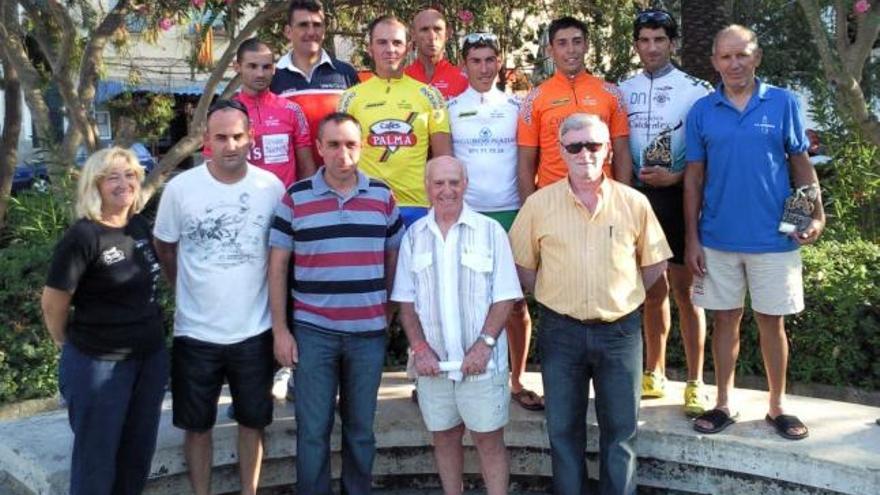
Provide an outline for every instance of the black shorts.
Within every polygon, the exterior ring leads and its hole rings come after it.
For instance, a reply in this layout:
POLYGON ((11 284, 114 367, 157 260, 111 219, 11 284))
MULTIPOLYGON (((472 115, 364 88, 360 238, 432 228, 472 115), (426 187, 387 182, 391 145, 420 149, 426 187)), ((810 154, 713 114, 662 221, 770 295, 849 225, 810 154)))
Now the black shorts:
POLYGON ((683 189, 677 185, 672 187, 658 188, 645 187, 639 189, 648 199, 663 230, 674 256, 668 261, 680 265, 684 265, 685 237, 685 231, 683 207, 683 189))
POLYGON ((211 429, 215 423, 217 412, 217 404, 224 380, 228 381, 237 420, 243 426, 256 429, 264 428, 272 422, 273 400, 271 393, 274 371, 274 359, 272 330, 267 331, 234 344, 225 345, 206 342, 187 337, 174 337, 172 351, 172 377, 173 423, 176 427, 189 431, 203 432, 211 429))

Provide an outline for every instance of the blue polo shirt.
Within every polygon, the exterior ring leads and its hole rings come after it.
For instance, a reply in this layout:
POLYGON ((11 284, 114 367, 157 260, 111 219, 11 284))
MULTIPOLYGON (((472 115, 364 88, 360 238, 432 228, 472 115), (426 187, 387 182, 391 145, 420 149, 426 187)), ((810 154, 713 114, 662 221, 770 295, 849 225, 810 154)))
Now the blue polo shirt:
POLYGON ((718 250, 751 253, 782 252, 797 249, 798 245, 788 236, 778 232, 778 225, 782 216, 785 199, 791 194, 787 155, 805 152, 809 144, 796 97, 788 91, 756 80, 756 89, 744 110, 740 112, 725 96, 723 82, 713 93, 702 98, 695 103, 688 115, 686 129, 686 161, 705 163, 705 178, 699 232, 702 245, 718 250))

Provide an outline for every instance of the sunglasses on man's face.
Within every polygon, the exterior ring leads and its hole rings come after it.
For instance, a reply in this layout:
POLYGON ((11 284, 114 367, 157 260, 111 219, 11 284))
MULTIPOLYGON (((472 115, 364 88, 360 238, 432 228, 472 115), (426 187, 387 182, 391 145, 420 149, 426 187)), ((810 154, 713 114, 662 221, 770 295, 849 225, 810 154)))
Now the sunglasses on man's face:
POLYGON ((601 150, 604 143, 598 142, 575 142, 567 144, 563 144, 563 148, 570 154, 576 154, 581 152, 585 147, 590 153, 595 153, 601 150))

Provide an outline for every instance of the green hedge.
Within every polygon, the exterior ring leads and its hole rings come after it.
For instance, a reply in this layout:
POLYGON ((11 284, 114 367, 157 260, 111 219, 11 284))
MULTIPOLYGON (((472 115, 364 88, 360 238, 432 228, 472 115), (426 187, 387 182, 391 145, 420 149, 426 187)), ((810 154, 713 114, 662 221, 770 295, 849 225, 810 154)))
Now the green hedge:
MULTIPOLYGON (((876 390, 880 388, 880 245, 858 239, 845 240, 823 239, 819 244, 804 249, 806 311, 787 319, 787 328, 791 337, 792 347, 789 377, 794 381, 853 386, 876 390)), ((66 224, 63 206, 46 195, 25 196, 10 212, 10 224, 0 244, 0 348, 0 403, 53 395, 56 391, 57 352, 41 322, 39 299, 53 245, 66 224)), ((763 369, 754 321, 748 311, 743 321, 742 342, 738 373, 762 375, 763 369)), ((405 362, 406 341, 402 331, 395 324, 391 334, 387 363, 397 367, 405 362)), ((670 337, 667 358, 669 367, 685 368, 679 331, 675 328, 670 337)), ((163 293, 169 326, 172 301, 167 290, 163 293)), ((707 369, 711 369, 710 342, 707 342, 707 369)))

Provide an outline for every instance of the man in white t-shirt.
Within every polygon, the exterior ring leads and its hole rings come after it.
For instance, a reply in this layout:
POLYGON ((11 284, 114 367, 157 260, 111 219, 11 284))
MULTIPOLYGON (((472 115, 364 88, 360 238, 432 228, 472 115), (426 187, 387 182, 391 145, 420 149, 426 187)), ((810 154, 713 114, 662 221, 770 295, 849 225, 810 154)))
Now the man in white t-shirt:
POLYGON ((273 344, 268 299, 267 269, 268 259, 268 235, 274 209, 284 192, 283 183, 274 175, 246 162, 252 138, 247 111, 240 102, 220 99, 208 112, 206 142, 213 150, 213 159, 206 164, 182 173, 169 182, 161 198, 154 229, 156 249, 164 272, 175 288, 176 302, 172 361, 173 424, 186 431, 184 449, 193 491, 199 495, 210 493, 213 454, 212 431, 216 416, 218 399, 224 380, 228 381, 239 426, 238 453, 242 494, 256 494, 263 449, 262 431, 272 420, 273 344))
MULTIPOLYGON (((517 152, 516 139, 519 104, 517 100, 498 89, 496 83, 501 64, 496 35, 489 33, 470 33, 464 39, 461 51, 470 87, 448 103, 454 156, 464 163, 469 179, 464 200, 471 208, 498 221, 505 230, 509 230, 521 205, 517 187, 517 152)), ((506 326, 510 341, 511 387, 512 398, 523 407, 530 410, 543 410, 543 398, 522 386, 521 377, 525 370, 531 333, 531 322, 525 301, 520 299, 514 306, 506 326)))

